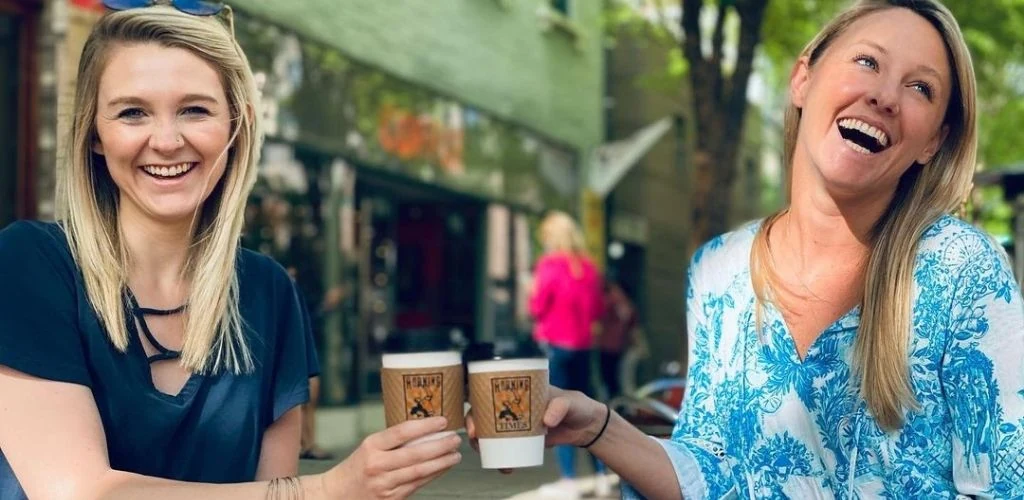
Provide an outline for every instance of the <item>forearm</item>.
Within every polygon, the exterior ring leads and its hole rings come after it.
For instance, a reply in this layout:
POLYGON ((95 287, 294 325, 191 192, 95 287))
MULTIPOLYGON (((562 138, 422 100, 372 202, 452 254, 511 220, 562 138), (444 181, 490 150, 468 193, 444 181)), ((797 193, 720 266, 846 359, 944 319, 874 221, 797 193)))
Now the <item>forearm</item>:
POLYGON ((658 499, 683 499, 675 470, 665 451, 657 442, 641 432, 616 413, 612 412, 606 431, 589 450, 625 481, 647 498, 658 499))
MULTIPOLYGON (((226 500, 277 499, 268 495, 270 485, 269 481, 226 484, 192 483, 158 478, 114 470, 111 470, 97 481, 88 498, 119 500, 123 499, 170 500, 205 498, 216 498, 226 500)), ((280 480, 276 489, 279 493, 276 497, 281 499, 302 498, 309 500, 318 500, 326 497, 323 487, 322 475, 299 476, 297 486, 301 491, 290 492, 291 485, 280 480)))

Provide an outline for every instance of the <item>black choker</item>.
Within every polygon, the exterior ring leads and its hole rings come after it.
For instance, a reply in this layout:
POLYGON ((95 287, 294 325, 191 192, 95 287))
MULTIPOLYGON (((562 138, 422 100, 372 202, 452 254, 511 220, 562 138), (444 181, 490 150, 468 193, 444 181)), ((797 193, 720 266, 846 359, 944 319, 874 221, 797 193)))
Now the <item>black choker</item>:
MULTIPOLYGON (((158 361, 179 358, 181 353, 178 351, 166 348, 156 340, 149 328, 144 316, 148 315, 167 316, 179 314, 186 310, 188 306, 187 303, 172 309, 166 309, 143 308, 139 306, 136 297, 129 289, 127 292, 128 306, 133 317, 138 320, 142 333, 153 347, 158 351, 158 354, 146 357, 149 364, 158 361)), ((138 335, 135 326, 135 321, 129 321, 128 324, 129 329, 133 335, 138 335)))
POLYGON ((160 309, 146 308, 140 307, 136 310, 143 315, 147 315, 166 316, 173 315, 181 313, 187 309, 188 305, 187 303, 172 309, 160 309))

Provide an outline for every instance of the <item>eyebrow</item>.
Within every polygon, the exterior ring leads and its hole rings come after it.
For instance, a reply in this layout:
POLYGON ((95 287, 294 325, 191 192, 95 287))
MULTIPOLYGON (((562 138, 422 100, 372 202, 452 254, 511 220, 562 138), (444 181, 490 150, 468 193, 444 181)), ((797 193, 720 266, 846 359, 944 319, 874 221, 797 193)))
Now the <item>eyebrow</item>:
MULTIPOLYGON (((106 104, 109 106, 116 106, 120 105, 131 106, 139 106, 147 104, 145 100, 134 96, 125 96, 112 99, 106 104)), ((205 94, 187 94, 182 98, 181 102, 204 102, 212 104, 219 104, 218 100, 212 96, 205 94)))
MULTIPOLYGON (((915 68, 917 71, 929 74, 940 81, 942 80, 941 74, 934 68, 925 64, 920 64, 915 68)), ((855 43, 869 46, 877 50, 884 55, 888 55, 888 50, 879 44, 869 40, 861 40, 855 43)))

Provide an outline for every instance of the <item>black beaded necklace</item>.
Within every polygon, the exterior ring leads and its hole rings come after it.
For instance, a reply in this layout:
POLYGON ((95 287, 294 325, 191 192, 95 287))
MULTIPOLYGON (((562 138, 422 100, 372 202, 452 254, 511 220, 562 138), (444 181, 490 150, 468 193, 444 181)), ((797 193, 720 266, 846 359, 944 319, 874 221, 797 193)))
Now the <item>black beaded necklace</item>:
MULTIPOLYGON (((172 309, 162 309, 146 308, 140 307, 134 294, 129 289, 127 292, 128 306, 131 310, 133 319, 137 319, 142 331, 146 338, 153 347, 157 349, 158 353, 147 357, 147 361, 151 364, 157 361, 176 359, 180 357, 181 353, 180 351, 169 349, 165 347, 155 339, 145 319, 145 316, 167 316, 179 314, 185 311, 189 307, 187 303, 172 309)), ((134 336, 138 336, 138 331, 135 326, 135 321, 128 321, 129 332, 134 336)))

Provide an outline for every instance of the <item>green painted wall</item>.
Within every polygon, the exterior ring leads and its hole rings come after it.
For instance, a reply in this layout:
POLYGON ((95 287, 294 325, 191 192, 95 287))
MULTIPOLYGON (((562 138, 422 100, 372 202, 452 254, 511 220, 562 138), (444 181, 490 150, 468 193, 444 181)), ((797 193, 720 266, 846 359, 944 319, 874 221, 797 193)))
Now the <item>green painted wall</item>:
POLYGON ((603 59, 600 25, 602 0, 574 0, 569 18, 579 35, 545 23, 541 14, 547 0, 232 0, 232 6, 337 49, 354 59, 376 66, 391 74, 488 111, 581 150, 597 145, 603 137, 603 59))

